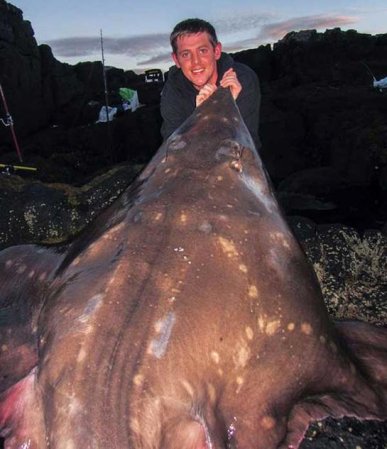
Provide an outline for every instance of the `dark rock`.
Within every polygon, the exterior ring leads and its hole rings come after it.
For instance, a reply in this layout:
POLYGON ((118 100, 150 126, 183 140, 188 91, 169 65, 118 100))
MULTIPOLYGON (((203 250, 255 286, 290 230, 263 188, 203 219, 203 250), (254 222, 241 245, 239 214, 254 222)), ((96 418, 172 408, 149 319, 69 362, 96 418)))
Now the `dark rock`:
POLYGON ((12 175, 0 175, 0 208, 2 212, 0 219, 0 249, 16 244, 25 243, 56 243, 68 241, 82 230, 93 218, 98 213, 111 204, 132 181, 141 167, 121 166, 95 179, 87 185, 78 188, 63 184, 44 184, 39 181, 28 182, 18 176, 12 175))
POLYGON ((281 192, 304 193, 323 197, 334 191, 339 190, 348 186, 348 183, 344 177, 332 167, 318 167, 316 168, 311 168, 295 172, 280 182, 278 186, 278 191, 281 192))
MULTIPOLYGON (((0 0, 0 81, 7 99, 9 109, 13 117, 19 136, 27 135, 35 130, 48 124, 50 112, 42 103, 42 95, 43 97, 41 64, 39 51, 34 37, 34 33, 30 22, 22 20, 22 11, 5 1, 0 0)), ((0 126, 0 140, 10 139, 8 130, 0 126)), ((3 104, 0 109, 3 111, 3 104)))
POLYGON ((387 440, 387 423, 375 421, 360 421, 353 418, 346 417, 340 420, 336 420, 329 418, 321 422, 312 424, 309 428, 304 440, 299 449, 385 449, 385 443, 387 440))
POLYGON ((307 218, 301 216, 297 216, 287 216, 287 222, 292 230, 298 241, 303 241, 309 239, 313 240, 316 236, 316 224, 311 220, 307 218))
POLYGON ((285 37, 274 45, 274 51, 275 66, 278 77, 285 76, 290 78, 293 86, 321 81, 338 86, 345 85, 360 86, 369 84, 372 79, 363 64, 365 62, 376 71, 375 76, 380 78, 387 73, 387 62, 384 53, 387 44, 384 35, 372 36, 367 34, 357 33, 354 29, 344 32, 336 28, 319 33, 314 30, 309 30, 288 33, 285 37))
POLYGON ((244 63, 252 68, 257 74, 261 82, 265 82, 272 79, 272 65, 273 61, 271 48, 269 44, 261 46, 256 49, 245 50, 237 53, 234 55, 234 59, 238 62, 244 63))
POLYGON ((302 242, 305 251, 314 268, 319 280, 328 309, 333 316, 338 319, 358 319, 379 324, 387 324, 387 274, 386 270, 387 262, 387 237, 379 230, 370 230, 361 235, 353 228, 337 224, 335 225, 317 225, 316 235, 307 236, 302 242))

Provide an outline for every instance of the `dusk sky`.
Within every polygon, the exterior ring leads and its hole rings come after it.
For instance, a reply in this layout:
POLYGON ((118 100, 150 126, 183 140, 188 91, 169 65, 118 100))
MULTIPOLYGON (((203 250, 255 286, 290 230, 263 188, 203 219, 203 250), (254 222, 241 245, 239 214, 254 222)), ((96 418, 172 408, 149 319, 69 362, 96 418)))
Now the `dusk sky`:
POLYGON ((47 43, 52 49, 55 57, 60 61, 75 64, 79 62, 101 60, 100 29, 103 34, 105 65, 141 72, 149 68, 160 68, 166 71, 173 63, 170 55, 169 34, 176 23, 190 17, 197 17, 210 21, 214 26, 225 51, 233 52, 279 41, 287 32, 309 29, 315 29, 322 32, 339 26, 342 30, 355 29, 359 32, 372 34, 387 33, 387 5, 385 0, 331 0, 315 2, 308 0, 273 0, 266 2, 259 0, 198 0, 185 2, 180 0, 146 0, 142 1, 106 0, 14 0, 9 2, 21 9, 25 20, 29 20, 33 27, 38 44, 47 43))

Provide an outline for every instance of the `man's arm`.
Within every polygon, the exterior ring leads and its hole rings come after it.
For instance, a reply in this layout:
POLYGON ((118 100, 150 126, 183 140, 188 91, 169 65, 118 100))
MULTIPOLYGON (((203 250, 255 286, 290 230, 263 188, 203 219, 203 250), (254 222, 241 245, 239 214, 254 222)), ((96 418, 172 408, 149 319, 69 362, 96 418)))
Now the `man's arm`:
POLYGON ((174 130, 178 128, 180 121, 181 113, 179 113, 179 107, 175 97, 174 90, 169 88, 168 84, 165 85, 161 93, 160 106, 160 110, 163 122, 161 128, 161 134, 164 141, 172 134, 174 130))

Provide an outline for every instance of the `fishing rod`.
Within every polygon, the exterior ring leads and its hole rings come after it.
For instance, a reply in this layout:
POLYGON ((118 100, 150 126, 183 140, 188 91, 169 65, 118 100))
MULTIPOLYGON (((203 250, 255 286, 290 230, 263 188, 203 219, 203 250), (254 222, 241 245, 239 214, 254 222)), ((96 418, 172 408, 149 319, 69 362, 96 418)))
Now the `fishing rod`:
POLYGON ((103 72, 104 92, 105 99, 106 117, 108 123, 109 121, 109 109, 108 92, 106 74, 104 52, 103 40, 102 29, 100 29, 100 36, 101 48, 102 66, 103 72))
POLYGON ((361 62, 366 68, 369 73, 373 79, 374 83, 376 80, 376 79, 374 75, 370 69, 367 64, 362 61, 361 62))
POLYGON ((4 126, 8 127, 9 126, 10 128, 14 143, 18 157, 20 162, 23 162, 23 160, 19 145, 17 139, 13 124, 13 120, 11 115, 10 115, 8 107, 3 89, 0 82, 0 95, 2 99, 6 115, 5 119, 0 119, 4 126))
POLYGON ((109 154, 111 161, 112 159, 112 139, 110 126, 109 109, 108 88, 107 83, 105 63, 104 55, 104 51, 103 36, 102 29, 100 29, 100 40, 101 48, 102 68, 103 74, 104 90, 105 102, 106 118, 107 124, 108 144, 107 153, 109 154))
POLYGON ((4 164, 0 163, 0 169, 3 169, 3 173, 4 172, 7 174, 9 174, 13 172, 18 170, 31 171, 37 171, 37 168, 33 167, 17 165, 8 164, 4 164))
POLYGON ((387 89, 387 77, 383 78, 384 79, 377 80, 372 72, 366 63, 362 62, 362 63, 366 68, 368 72, 369 72, 373 79, 373 87, 379 89, 380 93, 381 91, 382 93, 383 89, 387 89))

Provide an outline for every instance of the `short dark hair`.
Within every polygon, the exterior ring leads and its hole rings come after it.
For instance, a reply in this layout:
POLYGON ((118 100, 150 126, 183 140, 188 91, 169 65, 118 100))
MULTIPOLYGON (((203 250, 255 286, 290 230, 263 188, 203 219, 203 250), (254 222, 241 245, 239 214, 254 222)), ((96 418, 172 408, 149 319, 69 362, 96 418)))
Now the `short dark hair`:
POLYGON ((210 23, 204 20, 196 18, 192 18, 181 21, 174 28, 170 36, 170 42, 174 53, 177 53, 177 39, 181 36, 189 34, 194 34, 202 32, 208 32, 209 36, 211 42, 214 47, 217 45, 218 41, 215 29, 210 23))

